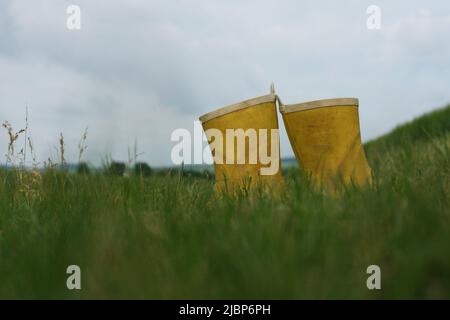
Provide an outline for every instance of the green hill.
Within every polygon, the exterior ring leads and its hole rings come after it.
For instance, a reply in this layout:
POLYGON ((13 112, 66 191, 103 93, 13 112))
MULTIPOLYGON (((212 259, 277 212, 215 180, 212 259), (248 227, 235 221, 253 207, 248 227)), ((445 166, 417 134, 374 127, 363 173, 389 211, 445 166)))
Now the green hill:
POLYGON ((391 132, 367 143, 366 144, 366 150, 376 149, 375 151, 379 152, 383 149, 395 147, 400 147, 406 143, 414 142, 415 143, 443 137, 450 132, 450 104, 447 107, 440 109, 434 111, 417 118, 405 124, 400 125, 391 132))
POLYGON ((450 139, 450 106, 431 112, 398 127, 391 132, 372 141, 368 142, 365 146, 369 162, 376 171, 380 180, 393 179, 402 179, 406 182, 416 184, 423 183, 423 187, 432 187, 434 183, 444 183, 448 189, 450 162, 449 150, 450 139))

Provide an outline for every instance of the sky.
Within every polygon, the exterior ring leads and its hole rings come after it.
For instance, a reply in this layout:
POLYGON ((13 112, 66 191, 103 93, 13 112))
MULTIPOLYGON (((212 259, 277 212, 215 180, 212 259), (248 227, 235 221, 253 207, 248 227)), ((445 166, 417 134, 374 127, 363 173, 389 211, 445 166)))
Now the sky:
MULTIPOLYGON (((0 122, 9 121, 16 130, 24 127, 27 107, 30 131, 38 160, 55 159, 60 133, 64 135, 67 161, 78 161, 78 142, 87 126, 87 150, 82 159, 96 165, 108 156, 119 161, 128 161, 128 151, 136 141, 140 160, 155 166, 171 166, 171 150, 175 144, 169 139, 174 129, 183 128, 193 131, 194 122, 201 115, 212 110, 253 97, 268 94, 271 81, 285 104, 290 104, 319 99, 345 97, 358 97, 362 140, 367 141, 388 132, 397 125, 450 102, 450 1, 361 1, 231 0, 225 1, 93 0, 1 0, 0 5, 0 122), (81 25, 80 30, 70 30, 65 26, 70 15, 66 11, 69 4, 80 7, 81 25), (366 11, 371 4, 380 7, 380 29, 368 30, 366 22, 370 15, 366 11)), ((282 157, 293 155, 280 117, 282 157)), ((0 163, 4 162, 7 146, 6 130, 0 129, 0 163)))

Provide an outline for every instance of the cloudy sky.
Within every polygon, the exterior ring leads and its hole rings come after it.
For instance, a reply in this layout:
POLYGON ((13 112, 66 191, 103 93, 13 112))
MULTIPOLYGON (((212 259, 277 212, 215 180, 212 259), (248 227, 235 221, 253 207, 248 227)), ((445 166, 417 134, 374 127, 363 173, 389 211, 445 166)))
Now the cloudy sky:
MULTIPOLYGON (((146 0, 57 0, 0 0, 0 122, 7 120, 17 129, 24 126, 27 104, 32 135, 39 160, 54 157, 60 131, 65 135, 68 161, 77 160, 77 145, 85 127, 89 126, 86 159, 97 164, 107 154, 118 160, 127 160, 127 150, 137 138, 140 158, 155 166, 170 165, 171 133, 176 128, 193 129, 193 122, 199 115, 222 106, 267 93, 272 80, 284 103, 296 103, 309 100, 340 97, 359 97, 362 134, 364 142, 385 133, 398 124, 450 102, 450 1, 426 1, 296 1, 192 0, 188 1, 146 0), (71 4, 81 7, 81 30, 68 30, 66 9, 71 4), (368 6, 374 4, 381 8, 381 30, 369 30, 366 25, 368 6)), ((286 135, 282 132, 282 156, 292 155, 286 135)), ((6 154, 6 131, 0 131, 0 155, 6 154)))

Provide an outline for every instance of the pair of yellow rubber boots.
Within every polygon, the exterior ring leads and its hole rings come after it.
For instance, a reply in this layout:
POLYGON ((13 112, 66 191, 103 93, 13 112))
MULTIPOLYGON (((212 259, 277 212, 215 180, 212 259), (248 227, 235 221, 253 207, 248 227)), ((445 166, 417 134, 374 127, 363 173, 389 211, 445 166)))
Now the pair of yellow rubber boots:
POLYGON ((371 182, 371 170, 367 162, 361 141, 357 98, 346 98, 319 100, 283 106, 272 85, 270 94, 243 101, 239 103, 224 107, 201 116, 200 119, 212 152, 215 170, 216 190, 232 192, 262 185, 266 189, 277 189, 282 183, 279 143, 278 119, 276 107, 277 101, 294 154, 302 169, 311 179, 314 185, 322 189, 334 191, 340 185, 348 185, 363 186, 371 182))

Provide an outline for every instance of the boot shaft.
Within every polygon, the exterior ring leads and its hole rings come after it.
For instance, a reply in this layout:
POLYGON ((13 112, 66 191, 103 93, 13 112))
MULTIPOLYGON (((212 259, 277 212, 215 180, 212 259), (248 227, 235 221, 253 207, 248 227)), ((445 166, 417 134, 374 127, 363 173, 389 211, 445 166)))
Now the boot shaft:
POLYGON ((367 162, 361 141, 358 110, 358 99, 352 98, 344 98, 340 99, 331 99, 314 101, 292 105, 280 106, 280 111, 295 155, 300 165, 318 186, 332 189, 338 181, 347 185, 352 184, 360 186, 367 184, 371 179, 371 170, 367 162))
POLYGON ((216 184, 216 190, 233 191, 253 188, 257 186, 270 187, 273 181, 281 179, 281 167, 279 151, 279 135, 275 93, 254 98, 221 108, 199 117, 211 148, 214 161, 216 184))

